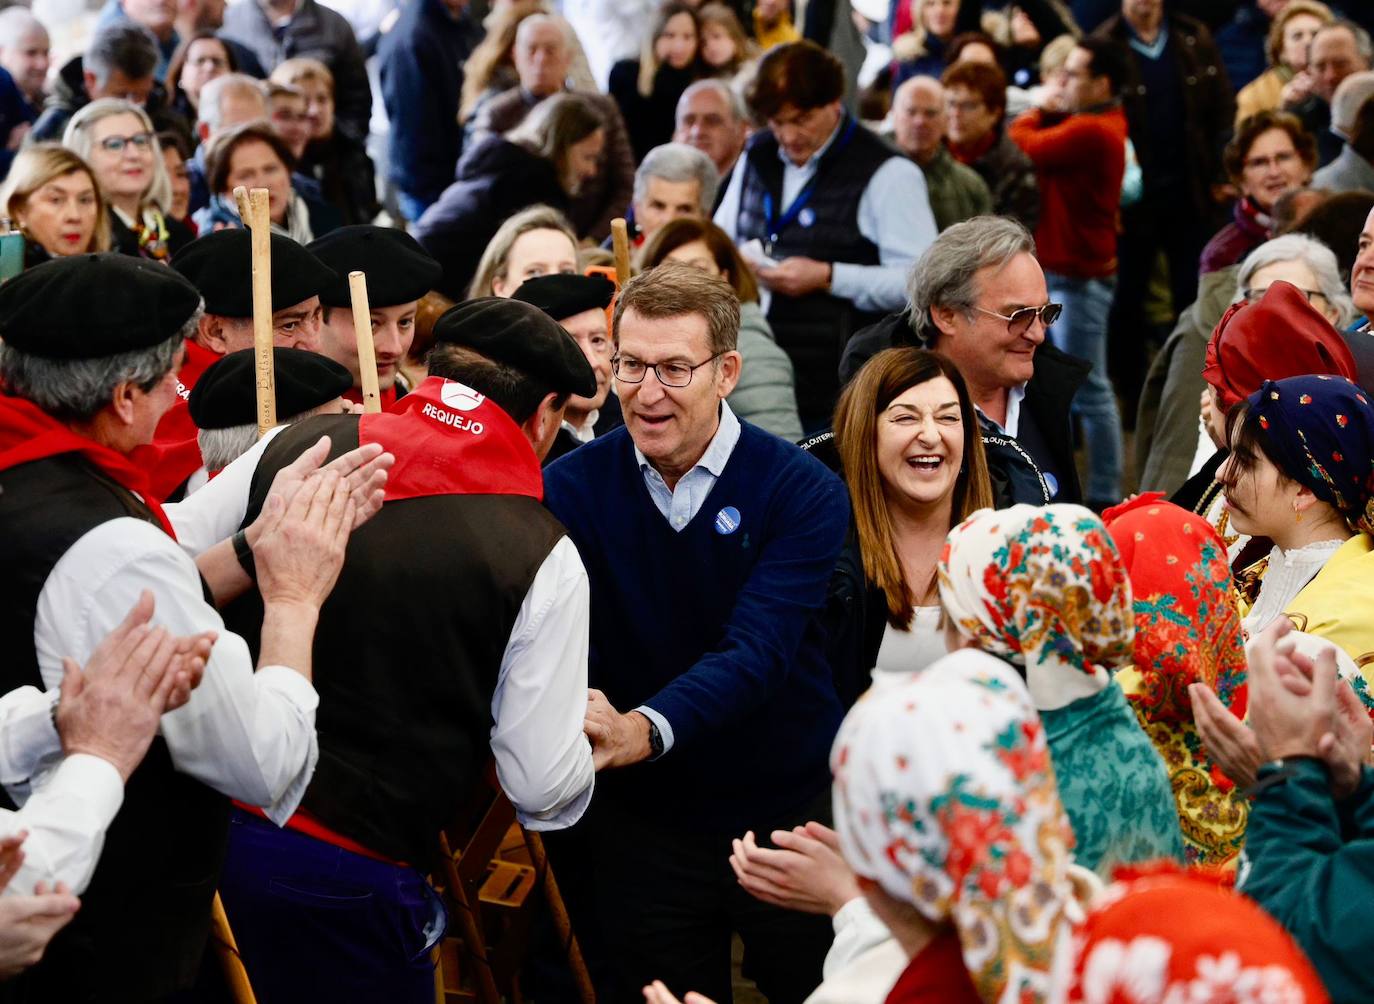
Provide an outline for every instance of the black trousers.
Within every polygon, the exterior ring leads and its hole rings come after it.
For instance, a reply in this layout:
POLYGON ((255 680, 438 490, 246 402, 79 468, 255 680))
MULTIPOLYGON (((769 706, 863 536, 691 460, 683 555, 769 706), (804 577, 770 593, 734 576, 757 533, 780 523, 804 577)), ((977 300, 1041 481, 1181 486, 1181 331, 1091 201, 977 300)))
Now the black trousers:
MULTIPOLYGON (((738 932, 744 944, 743 971, 773 1004, 800 1004, 820 983, 824 958, 834 935, 829 918, 782 909, 757 900, 740 887, 728 862, 733 834, 716 836, 690 832, 680 827, 645 821, 641 812, 598 795, 587 815, 571 832, 545 834, 546 844, 579 939, 594 975, 600 1004, 643 1002, 642 987, 659 978, 680 998, 693 989, 720 1004, 731 1002, 731 935, 738 932)), ((828 791, 812 811, 789 819, 760 821, 754 832, 760 844, 768 844, 768 833, 818 818, 828 822, 828 791)), ((563 996, 540 992, 540 1004, 563 996)))

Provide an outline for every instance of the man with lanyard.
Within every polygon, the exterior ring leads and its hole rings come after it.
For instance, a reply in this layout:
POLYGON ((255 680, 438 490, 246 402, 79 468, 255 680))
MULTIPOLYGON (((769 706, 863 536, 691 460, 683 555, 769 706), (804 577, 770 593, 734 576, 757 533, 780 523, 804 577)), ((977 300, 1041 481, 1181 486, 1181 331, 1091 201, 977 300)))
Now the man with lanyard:
MULTIPOLYGON (((99 643, 150 592, 159 625, 176 637, 217 636, 202 679, 185 706, 162 716, 159 736, 130 778, 77 919, 55 939, 42 962, 20 978, 28 999, 73 1002, 108 1000, 113 986, 123 999, 159 1000, 191 986, 209 933, 211 902, 227 837, 229 796, 264 808, 276 820, 291 815, 309 780, 317 758, 310 646, 319 607, 333 585, 356 513, 349 482, 333 471, 307 477, 324 456, 323 442, 276 482, 264 517, 244 530, 256 549, 263 607, 261 656, 256 673, 243 639, 227 631, 206 595, 223 602, 249 586, 227 539, 194 561, 180 548, 143 472, 128 460, 129 451, 147 441, 176 394, 176 369, 199 315, 200 296, 187 280, 160 264, 113 253, 62 258, 25 272, 0 288, 0 385, 0 567, 4 567, 0 624, 7 655, 0 663, 0 690, 29 684, 56 693, 65 656, 85 663, 99 643)), ((6 786, 14 798, 43 793, 50 764, 39 761, 28 784, 6 786)), ((368 512, 379 506, 380 483, 360 485, 368 512)))
MULTIPOLYGON (((187 245, 172 266, 198 290, 205 304, 194 332, 186 339, 184 360, 177 373, 176 398, 159 423, 152 443, 136 451, 133 460, 149 474, 151 492, 160 501, 175 500, 205 483, 196 427, 187 409, 190 392, 206 369, 226 354, 252 346, 251 232, 245 228, 213 232, 187 245)), ((271 238, 274 344, 318 351, 319 293, 333 275, 296 242, 274 233, 271 238)))
MULTIPOLYGON (((320 416, 291 427, 229 467, 210 487, 238 483, 252 519, 277 473, 326 433, 337 452, 358 444, 383 444, 397 456, 382 511, 351 540, 349 561, 322 616, 314 655, 330 672, 320 676, 320 762, 300 808, 281 831, 252 813, 237 811, 221 891, 253 984, 263 1000, 365 1000, 426 1003, 434 1001, 432 947, 444 931, 444 910, 423 877, 436 865, 437 835, 482 788, 483 771, 493 753, 497 777, 527 829, 569 827, 590 801, 595 767, 582 724, 587 706, 588 584, 581 560, 562 527, 543 507, 539 461, 556 435, 569 394, 593 395, 596 381, 576 344, 546 314, 525 303, 488 297, 458 305, 437 321, 428 378, 382 414, 320 416), (246 481, 236 467, 252 464, 246 481)), ((250 630, 258 617, 251 593, 227 616, 250 630)))
POLYGON ((844 67, 812 41, 775 46, 761 61, 747 98, 755 117, 769 124, 753 136, 713 219, 739 243, 766 293, 763 305, 779 345, 789 353, 796 373, 798 406, 803 424, 808 430, 827 424, 838 392, 836 368, 849 335, 889 311, 902 309, 906 274, 910 265, 937 236, 921 171, 895 148, 865 128, 843 109, 844 67))

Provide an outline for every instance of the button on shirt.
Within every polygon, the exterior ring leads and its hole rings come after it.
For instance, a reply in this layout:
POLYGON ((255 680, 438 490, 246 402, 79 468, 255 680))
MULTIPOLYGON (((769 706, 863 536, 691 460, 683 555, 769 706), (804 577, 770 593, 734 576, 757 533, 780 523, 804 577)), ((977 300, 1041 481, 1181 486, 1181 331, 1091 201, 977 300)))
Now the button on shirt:
MULTIPOLYGON (((649 493, 655 505, 675 532, 681 532, 698 514, 729 460, 740 437, 740 423, 727 404, 721 401, 718 428, 699 461, 670 489, 661 475, 636 445, 634 452, 649 493)), ((658 727, 665 754, 673 747, 672 726, 662 714, 646 706, 634 708, 658 727)))

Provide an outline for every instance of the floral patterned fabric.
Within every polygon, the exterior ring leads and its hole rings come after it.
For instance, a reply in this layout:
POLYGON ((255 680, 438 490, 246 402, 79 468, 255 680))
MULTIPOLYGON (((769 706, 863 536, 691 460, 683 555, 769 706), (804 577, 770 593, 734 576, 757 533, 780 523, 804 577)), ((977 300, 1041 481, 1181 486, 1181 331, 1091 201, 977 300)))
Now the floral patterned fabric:
POLYGON ((1068 998, 1071 1004, 1326 1004, 1330 1000, 1317 974, 1294 940, 1253 901, 1220 885, 1216 879, 1193 873, 1162 871, 1154 874, 1127 876, 1110 887, 1079 933, 1073 979, 1068 998))
POLYGON ((982 1001, 1027 1004, 1052 1000, 1051 972, 1068 968, 1072 895, 1067 870, 1073 835, 1059 798, 1046 736, 1024 684, 1007 664, 980 651, 960 650, 937 661, 920 674, 862 699, 845 718, 832 752, 834 816, 844 856, 858 874, 878 882, 887 893, 914 906, 934 923, 953 922, 970 978, 982 1001))
POLYGON ((1245 717, 1247 668, 1240 622, 1225 545, 1205 519, 1163 500, 1159 493, 1149 493, 1104 512, 1103 518, 1131 579, 1135 616, 1134 665, 1120 670, 1115 676, 1168 769, 1189 863, 1209 867, 1233 868, 1243 842, 1249 803, 1206 755, 1194 725, 1188 685, 1205 682, 1238 717, 1245 717))
POLYGON ((1119 864, 1162 857, 1182 859, 1182 837, 1167 771, 1108 671, 1132 662, 1134 625, 1130 584, 1109 535, 1098 516, 1079 506, 1055 505, 1039 508, 1019 504, 1006 510, 978 512, 949 533, 939 567, 940 598, 954 625, 981 648, 1023 668, 1031 695, 1044 720, 1062 798, 1078 839, 1077 862, 1106 875, 1119 864))

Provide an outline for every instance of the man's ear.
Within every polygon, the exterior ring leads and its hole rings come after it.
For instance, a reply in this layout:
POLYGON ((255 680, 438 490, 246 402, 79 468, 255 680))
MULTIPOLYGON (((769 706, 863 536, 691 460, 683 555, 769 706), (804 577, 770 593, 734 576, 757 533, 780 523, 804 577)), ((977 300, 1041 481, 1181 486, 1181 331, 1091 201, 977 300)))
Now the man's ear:
POLYGON ((958 325, 958 319, 962 311, 955 307, 932 305, 929 309, 931 320, 942 336, 950 336, 956 333, 958 325))
POLYGON ((121 424, 127 426, 133 424, 135 395, 143 393, 134 382, 125 380, 118 383, 113 390, 110 408, 121 424))
POLYGON ((84 88, 88 97, 93 100, 97 98, 97 92, 100 86, 96 74, 92 71, 83 69, 82 75, 84 88))
POLYGON ((555 403, 559 401, 560 395, 550 392, 540 403, 533 414, 522 423, 521 428, 534 449, 537 457, 542 462, 552 447, 566 410, 567 399, 564 395, 561 405, 555 403))
POLYGON ((227 346, 223 329, 223 319, 216 315, 202 314, 198 324, 195 339, 201 346, 222 355, 226 354, 227 346))
POLYGON ((737 351, 732 350, 725 353, 720 356, 717 388, 721 399, 726 398, 735 388, 739 380, 742 370, 743 362, 741 354, 737 351))

